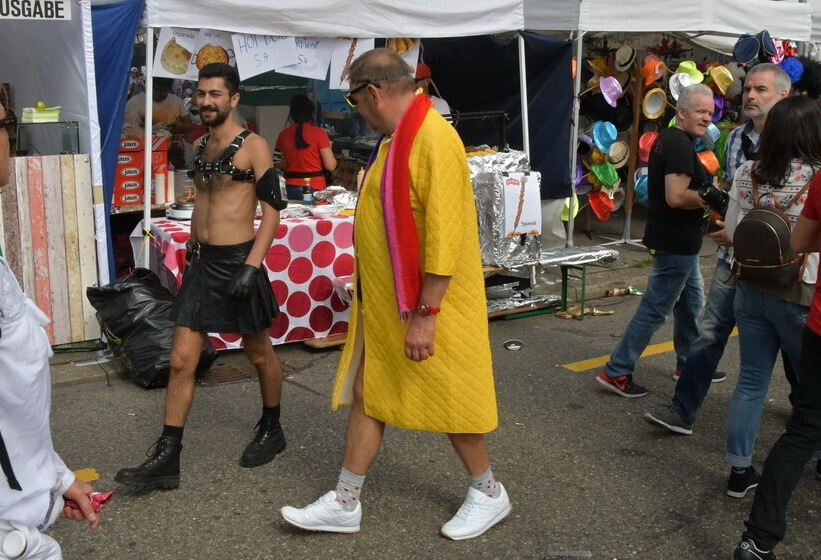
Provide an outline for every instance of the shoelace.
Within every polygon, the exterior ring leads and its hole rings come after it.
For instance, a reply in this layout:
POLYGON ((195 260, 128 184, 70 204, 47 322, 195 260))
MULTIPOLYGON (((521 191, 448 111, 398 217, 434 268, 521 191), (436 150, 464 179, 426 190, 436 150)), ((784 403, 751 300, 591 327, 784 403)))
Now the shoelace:
POLYGON ((479 504, 471 498, 467 498, 458 511, 456 515, 461 518, 466 520, 470 516, 473 511, 479 504))
POLYGON ((157 440, 147 449, 146 454, 147 460, 143 464, 143 466, 148 466, 157 461, 157 460, 162 454, 165 449, 166 441, 165 437, 162 437, 157 440))
POLYGON ((269 438, 269 433, 274 430, 268 428, 273 428, 275 423, 271 420, 267 421, 273 425, 268 426, 265 418, 263 416, 257 423, 254 428, 255 430, 255 436, 254 441, 259 444, 263 444, 262 443, 269 438))

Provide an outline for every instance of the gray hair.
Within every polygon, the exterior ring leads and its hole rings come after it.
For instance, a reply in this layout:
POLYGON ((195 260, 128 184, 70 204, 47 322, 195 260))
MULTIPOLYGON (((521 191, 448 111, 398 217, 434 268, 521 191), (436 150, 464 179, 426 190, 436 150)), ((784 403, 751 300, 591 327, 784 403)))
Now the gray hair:
POLYGON ((676 106, 676 111, 683 109, 689 108, 692 106, 694 97, 698 95, 704 95, 709 96, 712 100, 713 96, 713 92, 709 87, 701 83, 693 84, 681 90, 676 106))
POLYGON ((776 89, 779 94, 783 91, 789 92, 792 87, 792 82, 788 74, 778 65, 771 63, 761 63, 751 68, 746 75, 747 77, 762 72, 772 72, 776 89))
POLYGON ((360 84, 368 82, 377 83, 386 91, 413 91, 415 84, 410 67, 395 51, 385 48, 377 48, 366 52, 356 58, 350 66, 349 77, 350 84, 360 84))

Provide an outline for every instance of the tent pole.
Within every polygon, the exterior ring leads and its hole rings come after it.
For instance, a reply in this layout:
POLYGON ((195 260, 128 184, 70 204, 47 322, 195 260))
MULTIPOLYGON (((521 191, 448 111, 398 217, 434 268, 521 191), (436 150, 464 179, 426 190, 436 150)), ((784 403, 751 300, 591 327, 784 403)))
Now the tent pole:
MULTIPOLYGON (((523 143, 523 149, 528 159, 528 162, 531 163, 530 151, 529 128, 529 120, 527 98, 527 81, 526 72, 525 49, 525 41, 521 31, 518 35, 519 65, 520 86, 521 106, 521 116, 523 143)), ((504 150, 504 147, 499 148, 504 150)))
POLYGON ((576 70, 574 78, 574 88, 572 109, 570 159, 570 179, 571 193, 569 205, 568 218, 566 247, 574 247, 574 223, 576 183, 577 150, 579 129, 579 114, 580 106, 579 94, 581 90, 581 69, 584 31, 579 30, 576 34, 576 70))
POLYGON ((150 266, 150 254, 148 237, 151 230, 151 204, 152 178, 152 133, 153 111, 153 68, 154 30, 151 26, 145 29, 146 51, 145 101, 144 136, 144 184, 143 247, 143 265, 147 270, 150 266))

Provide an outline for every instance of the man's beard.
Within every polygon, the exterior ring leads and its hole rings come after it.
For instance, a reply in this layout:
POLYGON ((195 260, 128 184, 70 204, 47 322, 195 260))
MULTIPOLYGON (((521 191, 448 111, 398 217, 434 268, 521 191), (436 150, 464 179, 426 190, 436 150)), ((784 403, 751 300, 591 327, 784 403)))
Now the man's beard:
POLYGON ((210 127, 215 127, 224 123, 231 114, 231 108, 229 104, 224 110, 220 110, 217 106, 210 106, 204 109, 207 110, 213 110, 217 114, 209 119, 205 117, 203 108, 200 109, 200 118, 202 123, 210 127))

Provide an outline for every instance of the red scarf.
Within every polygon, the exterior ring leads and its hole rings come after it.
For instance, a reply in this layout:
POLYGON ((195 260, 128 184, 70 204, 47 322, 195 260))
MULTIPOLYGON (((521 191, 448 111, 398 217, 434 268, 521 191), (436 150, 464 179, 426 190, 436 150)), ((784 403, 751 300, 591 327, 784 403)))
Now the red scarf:
MULTIPOLYGON (((416 135, 432 105, 428 97, 422 94, 416 94, 400 120, 392 137, 385 165, 380 182, 380 194, 389 253, 392 267, 397 305, 400 316, 403 321, 407 320, 411 311, 417 307, 422 285, 422 272, 420 266, 420 250, 416 226, 411 206, 409 157, 416 135)), ((380 148, 378 144, 375 152, 380 148)))

